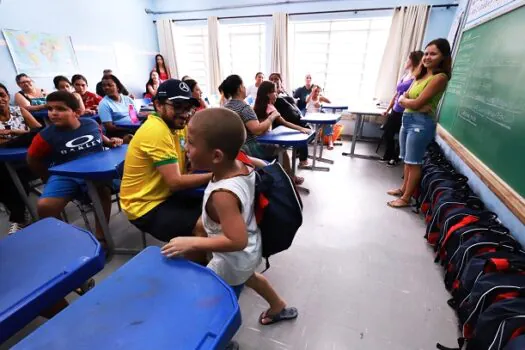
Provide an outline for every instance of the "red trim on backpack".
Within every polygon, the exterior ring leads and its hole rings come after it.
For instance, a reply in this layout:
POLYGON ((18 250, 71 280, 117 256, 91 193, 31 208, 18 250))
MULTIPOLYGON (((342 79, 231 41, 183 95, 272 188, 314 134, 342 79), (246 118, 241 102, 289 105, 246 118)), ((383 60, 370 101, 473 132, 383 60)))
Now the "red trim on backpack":
POLYGON ((456 231, 458 229, 473 223, 479 221, 479 218, 475 216, 470 215, 466 215, 468 216, 463 217, 460 221, 451 227, 446 233, 443 241, 441 245, 440 254, 439 253, 441 260, 445 259, 446 255, 446 251, 445 247, 449 238, 451 237, 452 233, 456 231))
POLYGON ((460 281, 456 279, 453 283, 452 285, 452 289, 453 291, 459 289, 460 287, 460 281))
POLYGON ((490 252, 496 252, 496 248, 492 247, 485 247, 480 249, 476 252, 476 256, 477 255, 490 252))
POLYGON ((257 224, 261 224, 264 215, 264 211, 265 209, 269 204, 269 200, 263 195, 265 194, 260 193, 258 199, 257 197, 257 202, 255 208, 255 215, 257 224))
POLYGON ((427 240, 429 243, 430 244, 434 246, 435 245, 436 245, 439 238, 439 232, 430 232, 427 236, 427 240))
POLYGON ((469 339, 470 339, 473 337, 473 333, 474 329, 473 328, 469 323, 465 323, 463 327, 463 332, 464 338, 469 339))
POLYGON ((421 211, 426 214, 430 208, 430 203, 428 202, 426 202, 421 204, 421 211))
POLYGON ((518 297, 519 296, 519 292, 515 291, 511 291, 513 292, 502 293, 498 295, 493 299, 492 304, 508 299, 513 299, 518 297))
POLYGON ((515 338, 524 334, 525 334, 525 326, 522 326, 513 331, 513 333, 511 335, 509 340, 511 340, 515 338))
POLYGON ((505 258, 490 258, 485 265, 484 269, 484 273, 497 272, 505 271, 509 269, 510 265, 510 262, 505 258))

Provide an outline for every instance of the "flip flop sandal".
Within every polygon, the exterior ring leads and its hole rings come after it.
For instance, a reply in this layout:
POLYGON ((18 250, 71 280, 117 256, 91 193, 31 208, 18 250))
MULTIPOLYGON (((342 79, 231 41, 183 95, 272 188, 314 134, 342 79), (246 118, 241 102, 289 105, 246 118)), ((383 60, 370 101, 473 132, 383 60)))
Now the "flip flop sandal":
POLYGON ((410 207, 411 205, 411 204, 400 198, 397 199, 389 202, 387 202, 387 205, 393 208, 401 208, 410 207), (402 204, 397 204, 397 203, 401 203, 402 204))
POLYGON ((289 307, 291 308, 283 308, 278 314, 272 315, 268 314, 269 310, 269 309, 261 314, 259 318, 259 323, 262 325, 269 325, 277 323, 281 321, 290 320, 292 320, 298 317, 298 312, 297 308, 293 307, 289 307), (263 323, 263 319, 268 319, 271 320, 267 323, 263 323))
POLYGON ((394 189, 396 190, 391 190, 387 191, 387 194, 393 196, 399 197, 403 195, 403 191, 400 189, 394 189))
POLYGON ((300 185, 304 183, 304 178, 296 176, 295 176, 293 180, 295 185, 300 185))

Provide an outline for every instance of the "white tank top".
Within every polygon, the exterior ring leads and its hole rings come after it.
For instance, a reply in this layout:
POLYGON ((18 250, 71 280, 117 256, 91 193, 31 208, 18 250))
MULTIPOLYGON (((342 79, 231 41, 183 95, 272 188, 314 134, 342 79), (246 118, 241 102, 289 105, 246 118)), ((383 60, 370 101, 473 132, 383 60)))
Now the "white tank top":
POLYGON ((310 99, 306 106, 306 111, 309 113, 318 113, 320 110, 320 108, 315 106, 317 105, 315 104, 319 103, 319 96, 317 100, 310 99))
POLYGON ((204 227, 208 236, 211 237, 223 234, 221 226, 210 218, 206 211, 206 205, 213 192, 218 191, 227 191, 232 193, 238 198, 241 208, 243 218, 246 224, 248 239, 247 245, 242 251, 232 252, 213 252, 213 257, 208 266, 214 271, 230 285, 235 286, 245 283, 248 278, 250 278, 261 261, 262 251, 262 243, 259 229, 257 225, 254 211, 255 189, 255 172, 251 171, 249 175, 241 175, 231 178, 214 182, 210 181, 206 189, 204 194, 202 216, 204 227))

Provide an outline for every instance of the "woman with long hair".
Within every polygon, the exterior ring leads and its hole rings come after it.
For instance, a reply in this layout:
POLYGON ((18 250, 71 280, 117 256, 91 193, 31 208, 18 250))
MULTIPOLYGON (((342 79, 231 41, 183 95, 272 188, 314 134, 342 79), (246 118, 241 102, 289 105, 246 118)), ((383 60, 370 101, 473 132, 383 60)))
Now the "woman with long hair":
POLYGON ((399 104, 398 100, 409 88, 414 80, 422 58, 424 54, 421 50, 410 52, 404 68, 406 72, 399 82, 396 88, 396 93, 391 100, 387 110, 383 112, 383 116, 388 116, 387 120, 383 129, 384 132, 382 137, 386 145, 386 149, 384 154, 380 161, 383 162, 387 162, 389 166, 394 166, 397 164, 399 157, 395 143, 394 137, 400 130, 404 108, 399 104))
POLYGON ((155 57, 155 66, 153 70, 153 71, 157 72, 158 75, 161 82, 167 80, 171 78, 171 75, 168 67, 166 66, 164 58, 161 54, 157 54, 155 57))
MULTIPOLYGON (((253 157, 268 160, 273 160, 278 156, 279 150, 277 146, 257 143, 256 138, 270 130, 274 121, 281 117, 276 113, 272 113, 262 120, 260 120, 250 105, 245 102, 246 96, 246 89, 240 76, 236 75, 230 75, 222 82, 219 88, 223 93, 225 98, 229 100, 223 106, 235 112, 239 115, 245 126, 247 133, 246 141, 242 148, 245 153, 253 157)), ((285 157, 283 166, 288 173, 291 173, 291 165, 289 157, 285 153, 285 157)), ((297 177, 293 180, 297 183, 302 183, 304 179, 297 177)))
POLYGON ((189 79, 185 80, 185 82, 188 86, 190 89, 192 93, 192 97, 198 100, 200 105, 200 106, 195 109, 195 111, 200 111, 200 110, 208 108, 208 106, 202 96, 204 94, 203 93, 198 83, 198 82, 193 79, 189 79))
POLYGON ((439 102, 451 77, 451 50, 450 45, 446 39, 437 39, 430 42, 426 47, 420 68, 409 90, 398 99, 398 103, 405 109, 402 119, 402 125, 399 138, 400 144, 400 158, 404 160, 404 180, 401 188, 391 190, 387 192, 389 195, 398 196, 398 199, 388 202, 389 206, 397 208, 410 206, 411 197, 419 183, 421 176, 421 167, 426 149, 435 136, 436 124, 436 110, 439 102))
MULTIPOLYGON (((277 99, 278 90, 276 84, 270 81, 263 81, 258 88, 257 97, 254 106, 254 110, 260 123, 273 116, 275 117, 275 124, 281 125, 307 134, 311 132, 311 130, 289 122, 282 117, 275 107, 274 104, 277 99)), ((291 173, 291 164, 287 153, 284 151, 283 168, 289 173, 291 173)), ((295 177, 294 181, 296 184, 300 184, 305 180, 300 177, 295 177)), ((269 130, 271 130, 270 126, 269 130)))
POLYGON ((152 71, 151 70, 149 79, 146 85, 146 92, 144 95, 145 98, 149 98, 151 99, 156 95, 157 91, 158 88, 160 84, 160 80, 159 75, 156 71, 152 71))

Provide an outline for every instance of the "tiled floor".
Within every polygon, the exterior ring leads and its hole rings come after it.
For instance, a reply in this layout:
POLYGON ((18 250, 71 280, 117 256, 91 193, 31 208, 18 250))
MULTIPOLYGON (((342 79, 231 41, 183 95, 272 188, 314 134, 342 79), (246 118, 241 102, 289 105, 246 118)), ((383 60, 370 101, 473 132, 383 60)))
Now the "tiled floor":
MULTIPOLYGON (((400 183, 401 168, 388 168, 375 161, 341 157, 341 151, 350 147, 346 144, 327 154, 336 161, 329 173, 300 171, 306 179, 305 186, 311 188, 311 195, 303 196, 304 208, 304 223, 291 249, 271 259, 272 267, 265 274, 290 304, 299 308, 300 316, 296 321, 270 326, 260 326, 257 321, 259 315, 266 307, 264 301, 249 289, 244 290, 240 299, 243 321, 242 327, 236 337, 243 350, 279 350, 283 349, 314 350, 398 350, 435 349, 436 342, 453 345, 457 336, 455 315, 447 305, 448 294, 444 288, 440 271, 433 261, 432 255, 423 238, 424 222, 409 210, 395 210, 386 206, 387 196, 384 192, 400 183)), ((118 245, 139 246, 139 234, 121 214, 114 214, 110 225, 118 245)), ((96 277, 98 283, 127 261, 128 257, 117 256, 96 277)), ((3 345, 0 349, 7 349, 45 321, 37 319, 3 345)), ((70 207, 69 216, 75 224, 82 225, 75 208, 70 207)), ((357 152, 369 153, 374 145, 358 144, 357 152)), ((6 231, 6 219, 4 215, 0 219, 0 236, 6 231)))

